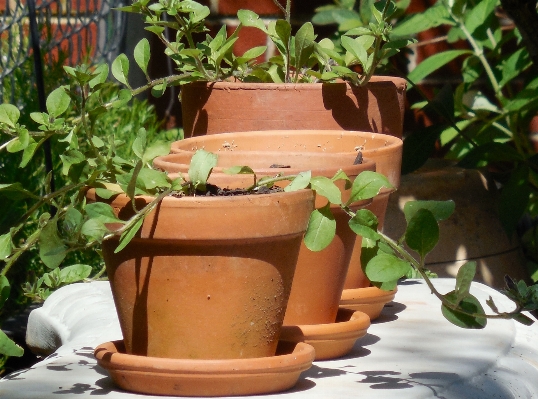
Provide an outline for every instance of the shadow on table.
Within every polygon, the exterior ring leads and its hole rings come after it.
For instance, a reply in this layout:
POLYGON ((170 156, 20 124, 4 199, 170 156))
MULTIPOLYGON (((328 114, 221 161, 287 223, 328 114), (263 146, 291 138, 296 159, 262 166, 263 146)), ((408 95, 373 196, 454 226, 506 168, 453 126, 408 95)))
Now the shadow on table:
POLYGON ((383 309, 379 317, 372 321, 372 324, 379 324, 394 321, 398 319, 397 314, 405 310, 407 306, 401 303, 392 301, 386 304, 383 309))
POLYGON ((423 372, 411 373, 406 379, 400 372, 390 371, 365 371, 363 372, 358 372, 357 375, 364 375, 365 378, 356 382, 363 384, 370 384, 369 388, 377 390, 386 390, 407 389, 419 386, 426 387, 432 391, 432 398, 445 398, 437 392, 441 387, 444 388, 454 382, 461 379, 461 376, 455 373, 441 372, 423 372))

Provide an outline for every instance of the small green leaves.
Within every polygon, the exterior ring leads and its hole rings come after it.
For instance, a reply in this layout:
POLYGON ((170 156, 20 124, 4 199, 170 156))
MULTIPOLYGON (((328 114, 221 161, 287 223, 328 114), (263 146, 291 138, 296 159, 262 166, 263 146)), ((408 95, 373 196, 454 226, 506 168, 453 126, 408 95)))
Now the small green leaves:
POLYGON ((393 187, 385 176, 376 172, 364 171, 357 176, 352 185, 352 189, 350 198, 347 203, 348 204, 358 201, 375 197, 383 187, 384 188, 392 189, 393 187))
POLYGON ((461 266, 457 273, 456 282, 456 287, 454 292, 456 296, 456 302, 458 303, 470 294, 469 292, 471 285, 476 273, 476 262, 470 261, 461 266))
POLYGON ((71 100, 69 96, 66 92, 63 87, 59 87, 50 93, 46 101, 46 105, 47 111, 51 117, 55 118, 64 113, 68 108, 70 104, 71 100))
POLYGON ((14 105, 8 104, 0 104, 0 123, 3 123, 11 127, 15 127, 16 124, 20 116, 20 111, 14 105))
POLYGON ((404 214, 407 222, 409 222, 417 212, 421 209, 426 209, 430 211, 433 215, 437 221, 447 220, 453 213, 455 208, 455 204, 453 200, 441 201, 434 201, 432 200, 428 201, 416 200, 414 201, 408 201, 404 206, 404 214))
POLYGON ((112 62, 112 73, 115 78, 121 83, 125 85, 130 88, 128 81, 129 65, 129 60, 125 54, 121 54, 112 62))
POLYGON ((8 280, 4 275, 0 275, 0 308, 2 308, 10 293, 10 284, 8 280))
POLYGON ((315 36, 313 27, 311 23, 307 22, 300 27, 295 36, 295 67, 297 71, 298 71, 307 64, 307 62, 313 52, 315 36))
POLYGON ((11 255, 12 247, 11 233, 8 232, 0 236, 0 261, 5 259, 6 258, 11 255))
POLYGON ((39 235, 39 254, 42 261, 48 268, 53 269, 59 266, 66 256, 66 247, 64 243, 58 235, 57 220, 56 218, 52 218, 43 226, 39 235))
POLYGON ((336 230, 336 222, 330 210, 330 205, 328 204, 322 208, 314 210, 310 217, 307 229, 304 239, 305 246, 312 251, 320 251, 328 246, 333 240, 336 230))
POLYGON ((0 331, 0 355, 19 357, 24 355, 24 350, 7 336, 1 329, 0 331))
POLYGON ((422 259, 435 247, 439 239, 439 227, 435 218, 431 211, 424 209, 419 209, 414 215, 408 223, 408 226, 405 235, 405 241, 409 247, 419 253, 422 259))
POLYGON ((257 14, 252 11, 248 10, 240 10, 237 12, 237 16, 242 25, 248 27, 255 27, 261 30, 266 33, 268 32, 264 23, 257 14))
POLYGON ((443 316, 450 322, 458 327, 470 329, 483 329, 487 323, 487 319, 484 317, 485 313, 479 301, 475 297, 470 294, 460 301, 455 291, 453 291, 443 296, 450 303, 459 307, 456 310, 442 304, 441 308, 443 316), (465 313, 461 312, 462 309, 465 313))
POLYGON ((212 170, 217 164, 218 158, 216 154, 211 153, 204 150, 200 149, 192 157, 188 173, 190 181, 194 188, 204 191, 207 181, 212 170))
POLYGON ((380 252, 372 258, 364 268, 365 275, 372 281, 379 282, 392 282, 397 280, 405 275, 411 267, 409 263, 402 260, 393 255, 384 252, 380 252))
POLYGON ((378 222, 377 218, 370 210, 366 209, 359 209, 353 217, 349 221, 349 226, 353 232, 365 238, 373 240, 378 240, 380 237, 377 232, 378 222))
POLYGON ((134 52, 134 57, 135 61, 140 68, 148 79, 149 81, 149 78, 147 70, 150 58, 150 48, 149 41, 145 38, 141 39, 135 47, 134 52))
POLYGON ((326 177, 322 176, 315 176, 310 179, 311 189, 317 192, 317 194, 327 198, 329 202, 336 205, 341 204, 341 193, 340 189, 336 186, 332 180, 326 177))
POLYGON ((295 191, 302 189, 307 188, 310 183, 311 179, 311 172, 309 171, 305 171, 307 172, 302 172, 297 175, 290 184, 285 187, 284 191, 288 192, 295 191))
POLYGON ((247 166, 234 166, 229 168, 223 169, 223 173, 232 175, 239 174, 255 174, 254 170, 251 168, 247 166))

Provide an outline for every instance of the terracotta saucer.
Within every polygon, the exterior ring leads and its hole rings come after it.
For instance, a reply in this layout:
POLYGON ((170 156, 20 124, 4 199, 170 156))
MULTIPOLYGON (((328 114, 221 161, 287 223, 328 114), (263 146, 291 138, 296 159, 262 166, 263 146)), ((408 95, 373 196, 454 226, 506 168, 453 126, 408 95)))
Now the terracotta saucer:
POLYGON ((296 325, 283 326, 281 333, 281 339, 286 341, 299 342, 304 342, 311 345, 315 348, 315 360, 325 360, 338 358, 350 352, 357 340, 365 335, 370 324, 370 319, 365 313, 349 309, 339 308, 335 323, 326 324, 296 325))
POLYGON ((225 396, 262 394, 282 391, 293 387, 298 380, 301 372, 310 368, 315 355, 313 347, 305 343, 279 342, 276 356, 259 358, 222 360, 176 359, 139 356, 125 354, 123 340, 102 343, 93 351, 99 365, 108 371, 113 381, 121 388, 133 392, 158 395, 189 396, 225 396))
POLYGON ((397 289, 390 291, 385 291, 375 287, 364 287, 366 288, 344 289, 341 297, 340 306, 350 309, 362 311, 368 315, 371 320, 375 320, 380 314, 386 304, 394 299, 397 289))

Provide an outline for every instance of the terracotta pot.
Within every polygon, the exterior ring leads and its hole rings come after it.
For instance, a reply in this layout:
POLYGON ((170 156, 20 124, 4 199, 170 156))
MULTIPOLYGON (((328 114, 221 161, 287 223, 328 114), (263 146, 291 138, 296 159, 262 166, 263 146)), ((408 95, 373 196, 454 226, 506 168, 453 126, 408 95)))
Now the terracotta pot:
MULTIPOLYGON (((117 239, 106 240, 103 244, 103 252, 123 335, 127 354, 172 358, 197 359, 229 359, 274 356, 302 240, 314 202, 313 194, 309 189, 296 192, 228 197, 190 197, 182 198, 166 197, 155 210, 147 216, 138 234, 126 248, 116 254, 117 239)), ((111 203, 119 217, 124 220, 132 214, 129 198, 119 194, 111 203)), ((141 208, 151 198, 141 197, 136 199, 137 209, 141 208)), ((96 200, 94 191, 88 191, 89 201, 96 200)))
POLYGON ((211 83, 203 82, 194 82, 181 87, 181 100, 185 137, 189 137, 216 133, 282 129, 289 130, 314 129, 327 130, 356 130, 390 134, 398 137, 402 137, 406 80, 394 77, 375 76, 365 87, 355 87, 344 82, 339 83, 289 84, 222 82, 211 83))
MULTIPOLYGON (((336 317, 345 278, 355 242, 360 240, 348 226, 349 217, 337 206, 332 206, 331 210, 334 214, 337 225, 336 237, 327 248, 319 252, 312 252, 302 245, 298 260, 297 268, 284 321, 285 325, 296 324, 320 324, 333 323, 336 317)), ((232 188, 245 186, 248 180, 253 178, 246 175, 231 176, 222 173, 222 169, 230 166, 248 164, 252 168, 258 177, 274 175, 280 173, 293 175, 305 170, 311 170, 313 176, 332 177, 341 168, 351 180, 365 170, 375 170, 375 163, 365 158, 362 164, 353 165, 357 153, 351 152, 346 154, 324 153, 297 153, 256 151, 251 153, 247 152, 219 152, 218 163, 208 180, 214 184, 232 188), (267 168, 274 163, 290 165, 290 168, 267 168)), ((170 172, 186 172, 193 152, 181 152, 154 159, 154 166, 170 172)), ((338 182, 344 202, 349 198, 350 191, 345 189, 343 180, 338 182)), ((355 202, 350 208, 356 210, 368 205, 370 200, 355 202)), ((318 195, 316 199, 316 208, 326 205, 326 199, 318 195)), ((278 182, 284 187, 289 182, 278 182)), ((273 137, 273 142, 278 139, 273 137)))
MULTIPOLYGON (((293 132, 278 130, 273 131, 248 132, 202 136, 174 142, 171 149, 172 153, 192 152, 201 148, 226 156, 233 153, 237 157, 244 156, 246 161, 254 160, 260 151, 266 151, 280 153, 287 152, 296 153, 301 151, 322 154, 338 153, 341 157, 355 158, 357 150, 361 150, 364 157, 376 162, 376 171, 386 176, 394 187, 399 187, 403 141, 397 138, 387 135, 364 132, 298 130, 293 132)), ((354 245, 344 288, 357 288, 369 286, 369 282, 362 271, 360 262, 361 240, 356 240, 354 245)), ((379 196, 375 197, 368 207, 378 218, 380 230, 383 225, 390 192, 384 190, 379 196)))
POLYGON ((498 215, 498 191, 494 183, 486 174, 477 170, 460 168, 450 161, 435 159, 431 159, 419 170, 403 176, 401 187, 390 200, 386 215, 392 222, 386 226, 385 233, 396 240, 405 232, 406 221, 403 212, 403 206, 409 200, 454 200, 456 209, 451 217, 440 223, 439 242, 425 259, 426 266, 441 277, 455 277, 460 266, 471 260, 477 262, 477 271, 476 280, 497 288, 505 287, 504 276, 508 274, 517 280, 528 278, 525 263, 517 237, 508 237, 503 228, 498 215))

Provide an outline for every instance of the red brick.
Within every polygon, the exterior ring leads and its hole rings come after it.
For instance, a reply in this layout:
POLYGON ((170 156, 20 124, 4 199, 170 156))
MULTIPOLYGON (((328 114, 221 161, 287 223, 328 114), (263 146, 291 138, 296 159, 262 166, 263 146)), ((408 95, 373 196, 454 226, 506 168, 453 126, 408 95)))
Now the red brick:
POLYGON ((3 14, 4 12, 7 8, 7 0, 0 0, 0 14, 3 14))
MULTIPOLYGON (((59 54, 59 49, 67 53, 68 57, 67 63, 72 65, 81 63, 84 61, 90 62, 95 54, 95 50, 97 46, 98 32, 97 26, 94 22, 85 27, 81 24, 76 25, 56 24, 51 24, 51 35, 54 40, 59 41, 59 44, 51 49, 46 55, 45 60, 50 61, 50 56, 57 61, 59 54), (71 35, 68 38, 61 40, 65 35, 71 35)), ((49 33, 44 30, 42 36, 42 40, 46 41, 49 33)))
MULTIPOLYGON (((274 4, 273 0, 218 0, 218 13, 224 15, 235 15, 239 9, 248 9, 253 11, 260 15, 268 16, 266 15, 282 16, 283 14, 281 10, 274 4)), ((287 0, 278 0, 284 7, 287 0)))
MULTIPOLYGON (((70 15, 85 14, 92 13, 100 9, 102 1, 100 0, 36 0, 36 6, 37 12, 47 9, 54 14, 68 15, 68 10, 70 15)), ((21 5, 25 5, 27 0, 20 0, 21 5)), ((6 0, 0 0, 1 2, 6 0)))

